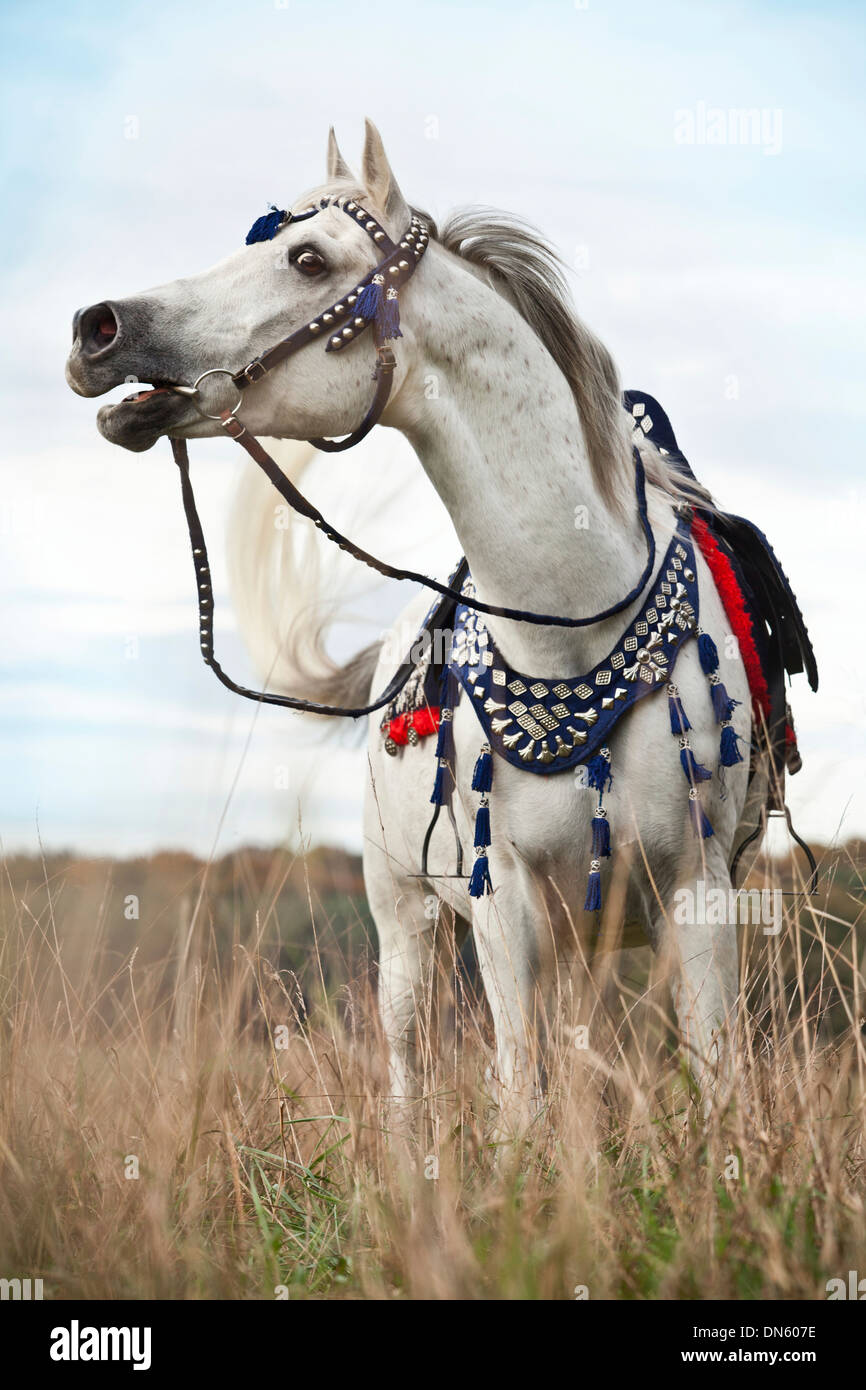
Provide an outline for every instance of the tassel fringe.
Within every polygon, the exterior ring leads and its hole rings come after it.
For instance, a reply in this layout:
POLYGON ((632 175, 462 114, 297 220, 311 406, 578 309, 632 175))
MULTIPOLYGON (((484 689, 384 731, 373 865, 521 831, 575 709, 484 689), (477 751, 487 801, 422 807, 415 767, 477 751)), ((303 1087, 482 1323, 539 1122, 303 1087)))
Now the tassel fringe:
POLYGON ((471 786, 473 791, 488 794, 492 786, 492 752, 489 744, 484 743, 474 768, 471 786))
POLYGON ((600 909, 602 904, 600 873, 600 864, 598 859, 592 859, 587 885, 587 891, 584 906, 584 911, 596 911, 600 909))
POLYGON ((611 853, 610 840, 610 827, 604 807, 599 806, 592 821, 592 856, 594 860, 603 857, 610 857, 611 853))
POLYGON ((718 652, 714 641, 707 633, 700 631, 698 637, 698 650, 700 662, 704 674, 708 675, 716 671, 719 663, 718 652))
POLYGON ((387 292, 383 310, 380 317, 377 321, 380 340, 383 342, 403 336, 401 331, 400 322, 398 292, 395 287, 390 287, 387 292))
POLYGON ((269 205, 270 211, 256 220, 245 237, 245 244, 249 245, 268 240, 273 240, 287 215, 285 211, 277 209, 274 205, 269 205))
POLYGON ((687 733, 692 727, 680 701, 678 688, 671 683, 668 687, 668 702, 671 733, 677 736, 681 736, 687 733))
POLYGON ((492 786, 493 764, 492 752, 489 744, 484 742, 474 768, 472 782, 472 789, 481 793, 481 799, 476 815, 474 841, 476 852, 476 858, 469 884, 470 896, 477 898, 493 891, 489 870, 487 851, 491 841, 489 794, 492 786))
POLYGON ((695 834, 699 837, 705 839, 712 837, 714 833, 713 828, 704 811, 699 799, 696 789, 692 786, 689 793, 689 807, 692 824, 695 834))
POLYGON ((724 684, 716 677, 710 676, 710 692, 716 721, 721 725, 730 719, 734 709, 741 703, 729 697, 724 684))
POLYGON ((703 782, 711 779, 712 774, 708 769, 696 761, 687 740, 683 739, 681 744, 680 755, 681 764, 686 777, 691 784, 703 782))
POLYGON ((720 763, 722 767, 729 767, 744 761, 737 745, 741 738, 729 723, 725 723, 722 728, 720 742, 720 763))
POLYGON ((478 851, 469 884, 469 895, 475 898, 480 898, 486 893, 492 893, 493 890, 489 872, 488 859, 483 849, 478 851))
POLYGON ((605 789, 605 783, 608 789, 612 784, 611 766, 609 748, 603 747, 586 764, 588 786, 602 794, 605 789))
POLYGON ((362 291, 354 307, 354 313, 368 322, 378 319, 382 313, 384 301, 384 277, 378 274, 362 291))
POLYGON ((487 848, 491 843, 490 824, 490 812, 486 795, 482 800, 476 815, 474 843, 476 848, 487 848))
POLYGON ((439 805, 443 805, 443 786, 444 774, 446 767, 444 760, 440 759, 437 762, 437 768, 434 781, 434 785, 430 800, 432 804, 439 805))

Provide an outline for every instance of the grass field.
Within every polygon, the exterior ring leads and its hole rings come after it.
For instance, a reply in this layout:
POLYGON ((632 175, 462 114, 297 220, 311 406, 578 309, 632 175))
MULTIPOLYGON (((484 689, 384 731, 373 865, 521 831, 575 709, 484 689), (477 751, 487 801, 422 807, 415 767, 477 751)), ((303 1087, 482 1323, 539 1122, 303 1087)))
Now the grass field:
MULTIPOLYGON (((43 1278, 46 1298, 180 1298, 825 1299, 827 1281, 866 1267, 862 947, 865 847, 858 843, 824 855, 819 898, 787 897, 785 929, 776 937, 740 928, 746 999, 732 1099, 704 1125, 675 1049, 668 996, 647 949, 596 958, 578 1001, 592 1047, 560 1034, 550 1052, 548 1105, 520 1143, 493 1143, 493 1109, 483 1080, 491 1057, 489 1022, 472 960, 447 953, 422 1044, 427 1089, 411 1124, 394 1125, 384 1103, 384 1063, 375 1010, 375 949, 357 861, 342 853, 247 850, 207 865, 179 853, 125 862, 11 858, 2 865, 0 910, 0 1277, 43 1278)), ((792 865, 775 864, 773 880, 792 884, 792 865)))

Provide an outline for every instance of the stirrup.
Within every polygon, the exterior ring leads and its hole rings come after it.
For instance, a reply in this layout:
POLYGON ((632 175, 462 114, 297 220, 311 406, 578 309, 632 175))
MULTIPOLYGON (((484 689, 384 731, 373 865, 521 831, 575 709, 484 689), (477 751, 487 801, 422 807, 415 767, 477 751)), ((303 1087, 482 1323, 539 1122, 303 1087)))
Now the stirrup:
POLYGON ((804 891, 783 891, 781 896, 799 897, 804 895, 812 897, 816 895, 819 876, 818 866, 810 847, 797 832, 793 825, 790 810, 786 803, 781 807, 768 809, 757 826, 741 843, 737 849, 732 861, 730 871, 732 884, 736 889, 736 873, 739 862, 745 850, 757 839, 765 834, 771 816, 784 816, 791 837, 803 853, 809 865, 810 873, 808 884, 804 891))
POLYGON ((452 806, 449 799, 447 808, 454 835, 456 847, 456 868, 454 873, 431 873, 428 868, 428 853, 433 831, 442 808, 441 804, 436 804, 423 841, 421 860, 421 872, 407 876, 413 878, 430 880, 443 879, 459 879, 468 880, 470 876, 463 872, 463 851, 452 806))

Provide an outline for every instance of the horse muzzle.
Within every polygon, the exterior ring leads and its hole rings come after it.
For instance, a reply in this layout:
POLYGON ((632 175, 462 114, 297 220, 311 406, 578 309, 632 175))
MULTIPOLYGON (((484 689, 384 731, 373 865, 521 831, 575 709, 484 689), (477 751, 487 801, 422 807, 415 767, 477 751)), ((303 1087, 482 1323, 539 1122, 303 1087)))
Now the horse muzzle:
POLYGON ((105 439, 136 452, 150 448, 164 434, 188 421, 194 414, 184 392, 175 391, 173 382, 184 379, 186 373, 152 342, 151 314, 143 301, 103 301, 77 311, 73 317, 73 347, 66 364, 66 378, 71 388, 82 397, 96 397, 124 384, 129 384, 129 393, 122 401, 107 405, 98 412, 97 425, 105 439))

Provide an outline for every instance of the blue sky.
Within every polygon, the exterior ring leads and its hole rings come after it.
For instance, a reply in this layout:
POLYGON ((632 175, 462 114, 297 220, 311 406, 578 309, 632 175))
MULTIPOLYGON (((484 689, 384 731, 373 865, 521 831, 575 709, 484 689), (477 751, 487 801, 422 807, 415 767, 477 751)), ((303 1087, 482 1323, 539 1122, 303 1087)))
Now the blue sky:
MULTIPOLYGON (((0 517, 4 586, 0 830, 6 849, 43 843, 117 854, 171 843, 199 849, 294 836, 299 812, 311 838, 357 845, 363 755, 350 738, 318 742, 293 716, 246 707, 222 690, 201 666, 177 483, 167 447, 137 456, 110 448, 95 432, 96 403, 74 398, 62 379, 73 308, 201 269, 234 248, 267 201, 289 199, 321 177, 327 128, 333 121, 349 160, 358 156, 364 114, 376 119, 407 197, 438 215, 463 202, 491 203, 525 215, 545 231, 571 267, 578 309, 615 352, 625 381, 660 397, 695 468, 728 508, 750 515, 770 533, 805 610, 823 671, 817 698, 798 680, 793 695, 806 769, 789 787, 798 818, 811 835, 865 834, 864 662, 855 600, 863 582, 862 383, 864 376, 863 21, 855 5, 617 3, 419 4, 392 10, 344 3, 18 4, 6 2, 0 20, 3 71, 2 169, 7 217, 0 236, 5 330, 0 345, 5 396, 0 517), (764 112, 765 138, 722 146, 700 138, 710 119, 742 109, 764 112)), ((357 454, 316 467, 313 489, 344 529, 397 558, 448 569, 454 548, 412 456, 382 430, 357 454), (363 512, 362 475, 401 497, 378 519, 363 512)), ((216 441, 194 452, 216 573, 239 462, 216 441)), ((249 676, 223 584, 219 642, 228 668, 249 676)), ((377 631, 405 596, 386 589, 361 605, 377 631)), ((346 572, 350 597, 363 581, 346 572)))

